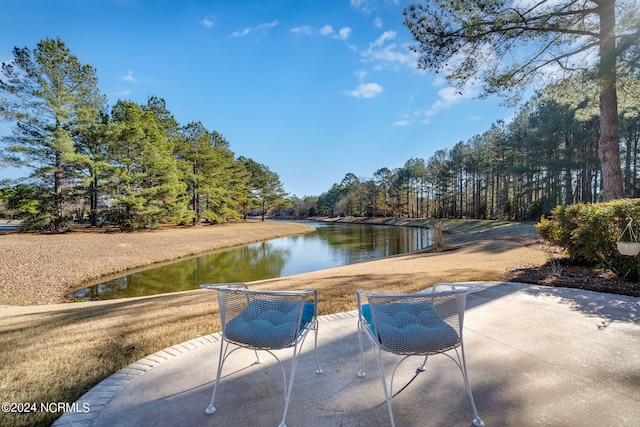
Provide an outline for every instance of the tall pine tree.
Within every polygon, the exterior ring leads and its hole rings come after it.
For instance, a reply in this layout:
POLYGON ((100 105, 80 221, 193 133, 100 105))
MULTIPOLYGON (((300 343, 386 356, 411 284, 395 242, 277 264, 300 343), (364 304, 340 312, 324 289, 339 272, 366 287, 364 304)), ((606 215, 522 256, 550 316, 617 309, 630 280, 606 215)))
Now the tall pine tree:
POLYGON ((59 38, 42 40, 33 51, 26 48, 15 48, 13 61, 3 63, 0 81, 0 115, 14 125, 12 135, 1 137, 8 150, 21 164, 32 168, 31 178, 38 188, 43 189, 38 194, 36 214, 30 219, 42 226, 49 225, 55 230, 61 229, 68 219, 69 212, 65 205, 69 199, 70 189, 74 189, 75 179, 74 170, 76 165, 83 160, 76 150, 74 138, 85 128, 99 119, 100 109, 106 100, 98 92, 96 72, 90 65, 82 65, 76 56, 72 55, 64 43, 59 38))

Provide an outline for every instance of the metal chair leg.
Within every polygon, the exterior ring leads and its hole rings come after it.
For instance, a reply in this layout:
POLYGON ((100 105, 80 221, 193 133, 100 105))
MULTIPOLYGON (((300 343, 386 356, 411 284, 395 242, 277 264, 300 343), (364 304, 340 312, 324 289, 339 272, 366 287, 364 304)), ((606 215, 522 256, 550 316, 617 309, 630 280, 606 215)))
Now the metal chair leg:
MULTIPOLYGON (((462 343, 460 347, 461 357, 461 369, 467 392, 469 398, 471 403, 474 414, 474 419, 472 423, 475 427, 486 427, 483 421, 480 417, 477 410, 468 378, 466 366, 466 362, 464 350, 464 346, 462 343)), ((457 348, 456 351, 457 354, 457 348)))
POLYGON ((216 411, 214 404, 215 397, 220 380, 222 370, 225 358, 224 355, 226 351, 224 339, 221 338, 221 345, 219 357, 217 373, 211 400, 210 405, 206 408, 205 413, 209 415, 214 414, 216 411))

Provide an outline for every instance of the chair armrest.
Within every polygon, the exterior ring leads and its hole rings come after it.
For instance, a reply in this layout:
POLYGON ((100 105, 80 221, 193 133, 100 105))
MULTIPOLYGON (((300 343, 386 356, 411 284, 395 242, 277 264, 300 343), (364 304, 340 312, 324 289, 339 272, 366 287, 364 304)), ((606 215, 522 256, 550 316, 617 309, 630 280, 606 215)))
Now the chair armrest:
POLYGON ((366 321, 362 311, 363 299, 367 297, 365 295, 367 291, 361 290, 357 290, 356 295, 357 301, 358 317, 360 321, 366 321))
POLYGON ((203 289, 216 290, 220 288, 237 288, 248 289, 248 287, 245 283, 239 282, 229 282, 231 283, 211 284, 201 284, 199 287, 203 289))
POLYGON ((432 292, 447 291, 455 291, 468 293, 478 292, 484 290, 488 287, 480 283, 437 283, 431 288, 432 292))

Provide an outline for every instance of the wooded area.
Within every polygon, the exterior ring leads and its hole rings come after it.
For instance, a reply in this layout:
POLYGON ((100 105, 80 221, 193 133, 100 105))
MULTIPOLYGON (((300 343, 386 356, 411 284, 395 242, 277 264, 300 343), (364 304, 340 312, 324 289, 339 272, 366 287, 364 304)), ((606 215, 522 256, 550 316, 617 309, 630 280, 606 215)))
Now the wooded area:
POLYGON ((90 65, 81 65, 60 39, 45 39, 34 50, 15 48, 13 62, 2 63, 0 116, 8 120, 13 126, 11 135, 3 136, 4 148, 0 153, 5 163, 25 166, 31 169, 31 176, 16 183, 4 183, 0 193, 7 216, 24 220, 25 228, 63 230, 73 221, 94 225, 111 224, 127 229, 156 227, 159 223, 184 224, 204 221, 219 223, 245 216, 253 209, 263 215, 268 210, 285 202, 285 194, 278 175, 265 166, 245 157, 235 158, 228 141, 218 132, 207 130, 199 121, 180 126, 168 109, 164 100, 153 96, 143 105, 121 100, 108 110, 105 98, 99 93, 95 71, 90 65))
MULTIPOLYGON (((484 133, 458 143, 450 149, 441 149, 428 159, 412 158, 399 168, 382 167, 371 177, 360 177, 350 174, 316 199, 295 201, 293 215, 314 208, 315 215, 382 215, 420 217, 459 217, 491 219, 537 220, 557 205, 569 205, 581 202, 603 201, 603 185, 598 154, 599 121, 596 100, 588 98, 588 89, 577 79, 560 86, 550 86, 522 106, 511 121, 497 123, 484 133)), ((637 78, 624 81, 620 115, 621 151, 626 197, 640 197, 639 167, 640 115, 640 86, 637 78)))
POLYGON ((95 69, 81 64, 60 39, 41 41, 34 50, 14 48, 14 61, 3 63, 0 78, 0 117, 12 125, 12 135, 1 135, 0 163, 31 167, 32 175, 22 182, 0 183, 0 213, 24 220, 30 228, 64 229, 70 221, 117 225, 123 228, 153 227, 160 223, 183 224, 205 221, 220 223, 252 213, 302 216, 327 215, 434 217, 458 217, 492 219, 536 220, 556 206, 640 196, 638 169, 640 127, 640 15, 635 0, 591 0, 583 2, 540 1, 535 3, 485 0, 432 0, 405 8, 405 24, 414 37, 418 68, 442 73, 453 88, 471 84, 482 88, 482 95, 505 94, 509 102, 519 106, 512 118, 494 124, 482 134, 437 151, 429 159, 411 158, 400 168, 381 167, 370 178, 349 174, 321 195, 287 198, 278 175, 265 166, 243 156, 236 159, 226 138, 196 122, 180 125, 170 113, 163 98, 150 97, 144 106, 122 99, 109 109, 98 89, 95 69), (520 104, 522 94, 534 87, 538 89, 526 103, 520 104))

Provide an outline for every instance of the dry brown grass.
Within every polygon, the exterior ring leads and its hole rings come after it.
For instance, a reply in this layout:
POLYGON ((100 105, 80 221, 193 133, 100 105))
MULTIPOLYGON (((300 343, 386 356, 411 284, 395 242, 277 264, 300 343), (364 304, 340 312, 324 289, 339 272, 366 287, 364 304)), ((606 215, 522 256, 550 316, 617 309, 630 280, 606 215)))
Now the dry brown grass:
MULTIPOLYGON (((219 330, 215 292, 198 290, 136 299, 28 307, 0 307, 0 396, 7 402, 73 402, 94 385, 119 369, 145 356, 175 344, 219 330)), ((355 309, 355 290, 360 289, 408 292, 419 290, 441 281, 498 280, 510 266, 542 264, 547 260, 544 252, 510 240, 483 240, 438 253, 419 253, 356 264, 289 277, 257 282, 251 286, 262 288, 295 289, 314 287, 318 289, 320 314, 325 314, 355 309)), ((0 425, 49 425, 57 415, 39 412, 34 415, 2 414, 0 425)))
MULTIPOLYGON (((0 316, 0 345, 3 349, 0 359, 0 395, 6 402, 73 402, 92 386, 119 369, 155 351, 195 337, 212 333, 217 327, 213 309, 212 293, 191 292, 128 300, 91 304, 83 303, 62 305, 59 309, 51 310, 47 307, 24 314, 9 316, 0 316)), ((35 414, 3 414, 0 425, 49 425, 57 416, 39 412, 35 414)))

